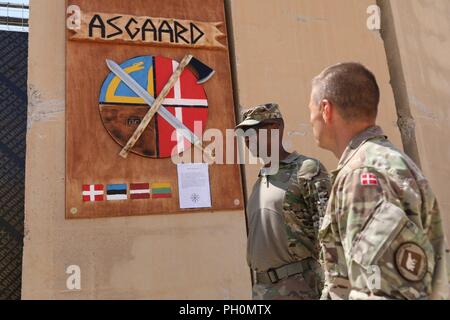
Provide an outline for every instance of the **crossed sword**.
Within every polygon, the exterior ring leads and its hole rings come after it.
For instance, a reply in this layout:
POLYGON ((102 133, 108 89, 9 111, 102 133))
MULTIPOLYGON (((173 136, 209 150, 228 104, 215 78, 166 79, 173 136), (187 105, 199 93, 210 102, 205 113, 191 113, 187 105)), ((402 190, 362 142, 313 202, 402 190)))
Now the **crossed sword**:
POLYGON ((177 118, 170 113, 162 104, 168 94, 180 77, 185 68, 190 64, 198 74, 199 79, 196 83, 201 84, 207 81, 214 75, 215 71, 196 59, 191 55, 186 55, 170 78, 158 97, 155 99, 114 61, 107 59, 106 61, 108 68, 136 94, 144 100, 151 108, 144 117, 140 124, 119 154, 122 157, 126 159, 129 153, 143 133, 156 113, 163 117, 166 121, 180 133, 193 145, 204 153, 211 159, 213 159, 212 154, 204 149, 201 140, 177 118))

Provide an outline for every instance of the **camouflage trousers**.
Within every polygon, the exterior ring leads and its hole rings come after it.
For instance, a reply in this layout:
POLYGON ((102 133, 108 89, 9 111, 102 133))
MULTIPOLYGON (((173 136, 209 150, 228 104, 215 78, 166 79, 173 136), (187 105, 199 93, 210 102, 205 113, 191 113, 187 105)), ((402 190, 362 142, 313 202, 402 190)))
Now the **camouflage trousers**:
POLYGON ((289 277, 274 284, 254 284, 252 291, 253 300, 317 300, 320 298, 323 287, 323 279, 321 271, 317 269, 317 272, 311 270, 306 272, 289 277))

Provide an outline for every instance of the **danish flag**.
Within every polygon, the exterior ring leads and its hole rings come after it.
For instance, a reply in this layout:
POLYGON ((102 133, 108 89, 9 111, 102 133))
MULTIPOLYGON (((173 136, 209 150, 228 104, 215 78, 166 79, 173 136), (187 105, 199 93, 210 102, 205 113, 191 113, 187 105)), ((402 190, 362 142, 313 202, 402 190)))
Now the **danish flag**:
POLYGON ((97 185, 83 185, 83 191, 82 193, 84 202, 92 202, 103 201, 104 199, 104 186, 99 184, 95 184, 97 185))
MULTIPOLYGON (((163 103, 167 110, 185 125, 191 131, 196 134, 199 132, 202 134, 205 128, 208 117, 208 104, 207 97, 202 85, 197 84, 197 79, 190 70, 186 69, 181 75, 179 79, 169 93, 163 103), (195 122, 198 122, 199 126, 196 131, 195 122)), ((158 138, 159 152, 161 157, 170 157, 175 147, 177 147, 178 154, 189 148, 190 142, 185 139, 181 133, 176 132, 176 140, 171 139, 175 129, 165 120, 161 117, 157 116, 158 138)), ((156 57, 156 97, 160 94, 167 82, 178 66, 178 62, 162 57, 156 57)))
POLYGON ((375 174, 367 173, 361 175, 361 185, 373 186, 377 186, 378 184, 378 179, 376 175, 375 174))

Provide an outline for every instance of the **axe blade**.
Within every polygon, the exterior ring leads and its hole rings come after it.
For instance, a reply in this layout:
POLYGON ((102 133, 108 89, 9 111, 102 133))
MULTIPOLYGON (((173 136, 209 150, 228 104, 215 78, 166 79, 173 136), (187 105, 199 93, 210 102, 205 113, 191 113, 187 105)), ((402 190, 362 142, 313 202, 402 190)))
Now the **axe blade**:
POLYGON ((191 67, 197 74, 198 81, 197 82, 198 84, 202 84, 206 82, 215 74, 215 70, 214 70, 199 60, 193 57, 190 63, 189 64, 191 67))

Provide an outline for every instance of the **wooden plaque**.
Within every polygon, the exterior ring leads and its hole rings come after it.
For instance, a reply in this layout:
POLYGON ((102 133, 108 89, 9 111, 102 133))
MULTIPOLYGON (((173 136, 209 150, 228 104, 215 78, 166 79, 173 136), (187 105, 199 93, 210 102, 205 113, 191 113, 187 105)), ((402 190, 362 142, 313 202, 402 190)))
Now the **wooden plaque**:
MULTIPOLYGON (((215 75, 201 86, 194 81, 195 74, 188 69, 182 74, 181 91, 187 106, 169 105, 177 97, 174 89, 165 106, 172 114, 183 111, 183 122, 190 128, 189 119, 203 121, 201 130, 216 128, 222 131, 224 138, 226 129, 232 129, 235 125, 235 117, 224 6, 223 0, 135 0, 131 1, 115 0, 68 0, 67 4, 72 9, 78 7, 82 10, 77 29, 67 29, 66 52, 66 218, 70 219, 181 213, 192 211, 180 209, 178 192, 177 167, 168 156, 168 150, 173 147, 166 139, 172 129, 161 117, 153 119, 126 160, 120 157, 119 152, 131 136, 150 107, 130 92, 128 87, 113 78, 105 59, 113 60, 130 72, 140 72, 141 86, 148 86, 148 91, 154 98, 170 75, 170 65, 176 66, 186 54, 190 54, 216 71, 215 75)), ((239 164, 225 165, 213 164, 209 167, 212 207, 194 211, 241 210, 244 202, 239 164)))

